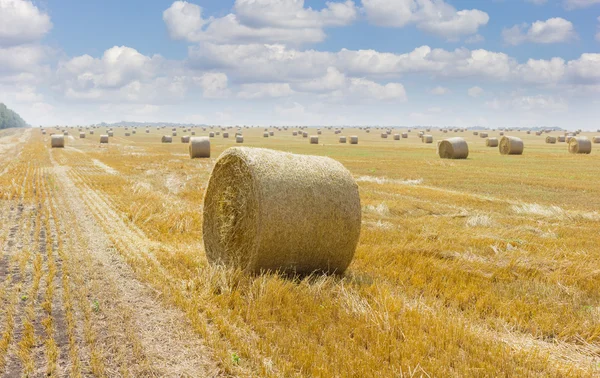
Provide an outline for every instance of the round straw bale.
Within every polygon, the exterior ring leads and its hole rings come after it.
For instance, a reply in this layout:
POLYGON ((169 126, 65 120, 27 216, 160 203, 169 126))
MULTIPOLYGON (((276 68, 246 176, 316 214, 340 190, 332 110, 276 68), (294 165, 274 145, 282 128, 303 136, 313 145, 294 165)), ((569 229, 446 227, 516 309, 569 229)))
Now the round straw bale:
POLYGON ((381 133, 381 138, 382 138, 386 139, 388 136, 388 134, 386 133, 381 133))
POLYGON ((163 135, 161 139, 161 142, 164 143, 172 143, 172 136, 167 135, 163 135))
POLYGON ((189 150, 190 158, 210 158, 210 137, 191 137, 189 143, 189 150))
POLYGON ((175 131, 173 131, 172 134, 172 136, 177 136, 177 132, 175 131))
POLYGON ((293 134, 293 136, 297 136, 298 133, 295 131, 291 134, 293 134))
POLYGON ((443 140, 439 145, 438 151, 440 158, 447 159, 466 159, 469 153, 468 146, 467 142, 462 138, 458 137, 454 137, 443 140))
POLYGON ((400 140, 400 134, 394 134, 393 139, 396 140, 400 140))
POLYGON ((303 132, 302 134, 303 138, 307 138, 308 137, 308 133, 307 132, 303 132))
POLYGON ((566 140, 565 136, 563 135, 561 135, 557 137, 557 142, 565 142, 566 140))
POLYGON ((188 135, 183 135, 185 136, 181 136, 181 142, 184 143, 189 143, 190 141, 190 136, 188 135))
POLYGON ((268 138, 269 137, 269 133, 268 132, 264 132, 263 135, 264 138, 268 138))
POLYGON ((272 131, 270 131, 269 134, 269 136, 274 136, 274 132, 272 131))
POLYGON ((486 146, 489 147, 498 147, 498 139, 494 137, 493 137, 486 139, 486 146))
POLYGON ((208 261, 212 264, 219 264, 239 268, 246 272, 277 271, 298 274, 306 274, 314 272, 343 273, 353 258, 360 234, 361 220, 361 209, 358 188, 350 172, 339 162, 327 157, 299 155, 259 148, 234 147, 225 151, 218 159, 211 174, 204 198, 203 229, 203 238, 208 261))
POLYGON ((318 144, 319 138, 318 136, 312 135, 314 136, 310 136, 310 144, 318 144))
POLYGON ((195 131, 191 131, 191 135, 196 135, 196 132, 195 131))
POLYGON ((209 135, 209 137, 215 137, 215 133, 214 132, 210 132, 209 135))
POLYGON ((573 137, 570 141, 568 146, 570 153, 579 154, 590 154, 592 149, 592 144, 590 140, 586 137, 573 137))
POLYGON ((370 133, 370 130, 368 129, 367 128, 366 133, 370 133))
POLYGON ((131 134, 127 132, 128 133, 125 133, 126 138, 127 137, 131 135, 131 134))
POLYGON ((106 134, 110 137, 113 137, 114 136, 114 132, 112 131, 110 131, 106 134))
POLYGON ((476 131, 474 131, 473 134, 475 136, 477 136, 479 133, 476 131))
POLYGON ((86 134, 84 132, 80 132, 79 137, 82 138, 86 138, 86 134))
POLYGON ((521 155, 523 152, 524 146, 523 142, 520 138, 516 137, 508 136, 503 136, 499 143, 499 150, 502 155, 521 155))
POLYGON ((65 142, 64 135, 59 135, 55 134, 51 136, 51 147, 54 148, 62 148, 65 146, 65 142))
POLYGON ((488 137, 488 133, 484 132, 481 132, 479 136, 481 137, 479 138, 486 138, 488 137))
POLYGON ((405 132, 401 134, 401 137, 404 138, 408 138, 408 133, 405 132))
POLYGON ((433 142, 433 136, 431 135, 423 135, 422 140, 423 143, 428 143, 428 144, 433 142))
POLYGON ((565 138, 566 143, 569 143, 573 137, 574 136, 569 135, 568 134, 565 138))
POLYGON ((243 143, 244 139, 242 135, 237 135, 236 138, 236 143, 243 143))
POLYGON ((100 135, 100 143, 103 144, 108 143, 109 139, 109 136, 107 135, 100 135))
POLYGON ((347 140, 346 136, 340 136, 339 139, 339 143, 346 143, 347 141, 347 140))
POLYGON ((592 139, 593 143, 600 143, 600 136, 594 136, 592 139))
POLYGON ((350 144, 358 144, 358 136, 351 136, 350 139, 350 144))
POLYGON ((546 143, 551 144, 555 144, 557 140, 557 138, 552 136, 547 136, 546 139, 546 143))
POLYGON ((228 138, 229 137, 229 133, 227 132, 223 132, 223 138, 228 138))
POLYGON ((150 130, 148 129, 145 130, 146 133, 150 133, 150 130))

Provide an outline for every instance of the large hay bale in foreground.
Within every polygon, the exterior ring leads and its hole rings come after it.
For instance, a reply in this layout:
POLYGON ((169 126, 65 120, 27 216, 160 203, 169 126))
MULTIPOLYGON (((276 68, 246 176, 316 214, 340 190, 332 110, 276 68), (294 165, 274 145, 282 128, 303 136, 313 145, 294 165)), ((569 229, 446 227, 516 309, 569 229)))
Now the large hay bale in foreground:
POLYGON ((210 137, 191 137, 189 143, 189 150, 190 158, 210 158, 210 137))
POLYGON ((163 135, 161 139, 161 142, 164 143, 172 143, 172 136, 167 135, 163 135))
POLYGON ((498 147, 498 139, 494 137, 493 137, 486 139, 486 146, 489 147, 498 147))
POLYGON ((318 136, 312 135, 314 136, 310 136, 310 144, 318 144, 319 138, 318 136))
POLYGON ((499 145, 499 150, 502 155, 520 155, 523 153, 524 147, 523 141, 519 137, 505 136, 501 138, 499 145))
POLYGON ((105 144, 108 143, 109 139, 109 136, 107 135, 100 135, 100 142, 101 144, 105 144))
POLYGON ((65 140, 64 135, 56 135, 56 134, 51 136, 51 148, 64 148, 65 144, 65 140))
POLYGON ((592 145, 591 140, 585 137, 573 137, 570 141, 568 147, 570 153, 579 154, 590 154, 592 149, 592 145))
POLYGON ((458 137, 454 137, 443 140, 440 144, 439 142, 438 151, 440 158, 447 159, 466 159, 469 153, 468 146, 467 142, 462 138, 458 137))
POLYGON ((358 136, 351 136, 350 139, 350 144, 358 144, 358 136))
POLYGON ((546 143, 549 144, 555 144, 557 141, 556 137, 551 136, 547 136, 546 139, 546 143))
POLYGON ((303 274, 315 272, 343 273, 353 258, 359 237, 361 224, 361 209, 358 187, 349 171, 339 162, 327 157, 299 155, 259 148, 234 147, 225 151, 218 159, 210 177, 204 200, 203 238, 208 261, 212 264, 221 264, 242 269, 247 272, 276 271, 303 274))

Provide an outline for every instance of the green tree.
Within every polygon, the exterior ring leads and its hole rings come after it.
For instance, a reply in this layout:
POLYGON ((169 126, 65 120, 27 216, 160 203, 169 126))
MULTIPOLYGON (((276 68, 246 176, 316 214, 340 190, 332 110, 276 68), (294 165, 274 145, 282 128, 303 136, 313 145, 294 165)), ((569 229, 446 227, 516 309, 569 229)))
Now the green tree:
POLYGON ((27 123, 16 113, 10 109, 8 109, 4 103, 0 103, 0 129, 11 128, 27 127, 27 123))

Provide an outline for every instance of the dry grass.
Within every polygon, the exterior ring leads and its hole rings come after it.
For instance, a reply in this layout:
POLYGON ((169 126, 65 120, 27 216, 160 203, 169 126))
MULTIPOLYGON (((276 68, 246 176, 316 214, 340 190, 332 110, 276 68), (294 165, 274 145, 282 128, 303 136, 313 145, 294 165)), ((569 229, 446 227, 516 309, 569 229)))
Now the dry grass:
MULTIPOLYGON (((445 162, 436 157, 435 145, 421 143, 414 129, 405 140, 395 141, 359 130, 343 131, 361 136, 359 145, 340 144, 333 130, 324 130, 317 146, 287 131, 265 139, 259 130, 244 130, 245 145, 333 157, 344 164, 358 180, 363 208, 363 226, 356 257, 344 277, 313 276, 295 279, 274 275, 253 276, 209 266, 203 253, 201 219, 203 194, 214 159, 190 160, 184 144, 160 144, 160 130, 124 137, 119 129, 108 147, 99 148, 93 139, 75 139, 64 149, 50 150, 47 137, 35 134, 19 155, 0 155, 0 188, 2 216, 0 260, 10 264, 6 274, 0 269, 0 370, 16 368, 21 374, 31 368, 55 375, 140 376, 160 373, 146 331, 135 319, 139 311, 127 304, 119 280, 103 281, 112 264, 98 266, 84 237, 86 229, 78 225, 81 214, 65 205, 60 196, 72 196, 91 212, 115 255, 141 281, 152 287, 157 304, 180 310, 194 333, 201 336, 216 367, 213 373, 240 376, 593 376, 600 373, 600 249, 599 187, 595 176, 600 155, 570 155, 564 143, 546 144, 543 138, 519 133, 527 148, 522 156, 503 157, 479 138, 463 133, 469 144, 469 159, 445 162), (34 324, 33 335, 44 343, 39 354, 27 336, 30 323, 34 324), (41 300, 21 303, 20 292, 35 293, 41 300), (29 232, 34 235, 19 251, 14 241, 29 232), (87 304, 97 298, 101 312, 97 313, 87 304), (18 203, 26 204, 23 215, 18 217, 18 203), (67 176, 74 186, 64 190, 67 176)), ((211 143, 213 157, 236 143, 234 139, 214 138, 211 143)), ((434 140, 445 136, 433 131, 434 140)))

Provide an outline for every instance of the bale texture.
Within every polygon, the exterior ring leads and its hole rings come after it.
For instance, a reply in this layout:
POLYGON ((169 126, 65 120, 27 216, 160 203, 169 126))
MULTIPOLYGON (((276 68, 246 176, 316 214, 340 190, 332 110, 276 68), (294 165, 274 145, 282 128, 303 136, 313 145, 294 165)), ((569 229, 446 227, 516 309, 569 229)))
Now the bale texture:
POLYGON ((509 136, 505 136, 501 138, 499 145, 499 150, 502 155, 521 155, 523 152, 524 146, 523 142, 520 138, 516 137, 509 136))
POLYGON ((64 135, 56 135, 56 134, 51 136, 51 147, 54 148, 64 148, 65 144, 65 142, 64 135))
POLYGON ((466 159, 469 153, 468 146, 467 142, 462 138, 458 137, 454 137, 443 140, 439 145, 438 151, 440 158, 447 159, 466 159))
POLYGON ((573 137, 570 141, 568 146, 569 148, 569 152, 575 154, 590 154, 592 149, 592 141, 585 137, 573 137))
POLYGON ((350 139, 350 144, 358 144, 358 136, 351 136, 350 139))
POLYGON ((172 136, 167 135, 163 135, 161 139, 161 142, 164 143, 172 143, 172 136))
POLYGON ((107 135, 100 135, 100 143, 103 144, 108 143, 109 139, 109 136, 107 135))
POLYGON ((318 144, 319 138, 318 136, 311 136, 310 139, 310 144, 318 144))
POLYGON ((498 139, 494 137, 493 137, 486 139, 486 146, 489 147, 498 147, 498 139))
POLYGON ((361 209, 358 187, 349 171, 339 162, 327 157, 299 155, 259 148, 234 147, 225 151, 218 159, 210 177, 204 200, 203 237, 209 263, 236 267, 248 272, 275 271, 303 274, 315 272, 343 273, 353 258, 360 233, 361 221, 361 209))
POLYGON ((191 137, 189 143, 189 150, 190 158, 210 158, 210 137, 191 137))

